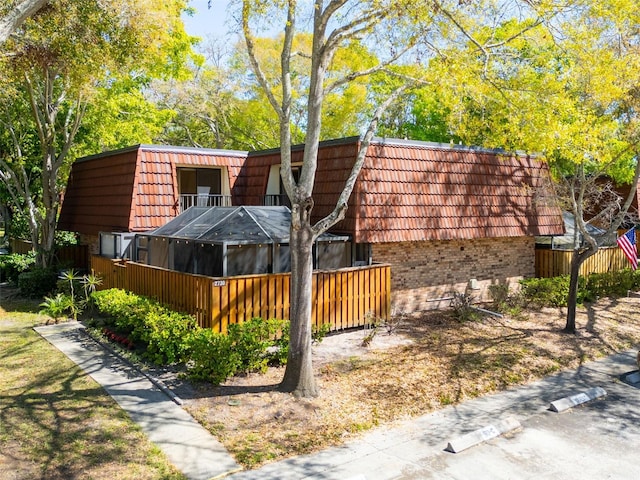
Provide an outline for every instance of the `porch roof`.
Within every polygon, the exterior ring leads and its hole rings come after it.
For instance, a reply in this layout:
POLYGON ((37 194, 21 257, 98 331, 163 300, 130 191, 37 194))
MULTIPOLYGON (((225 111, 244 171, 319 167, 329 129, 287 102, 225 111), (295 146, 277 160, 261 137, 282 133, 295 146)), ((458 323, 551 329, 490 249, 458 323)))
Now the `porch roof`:
MULTIPOLYGON (((284 244, 289 243, 291 214, 290 210, 283 206, 270 207, 254 206, 243 206, 239 207, 191 207, 165 225, 146 235, 197 241, 205 243, 223 243, 240 245, 245 244, 284 244)), ((323 234, 318 241, 346 241, 350 237, 328 234, 323 234)))

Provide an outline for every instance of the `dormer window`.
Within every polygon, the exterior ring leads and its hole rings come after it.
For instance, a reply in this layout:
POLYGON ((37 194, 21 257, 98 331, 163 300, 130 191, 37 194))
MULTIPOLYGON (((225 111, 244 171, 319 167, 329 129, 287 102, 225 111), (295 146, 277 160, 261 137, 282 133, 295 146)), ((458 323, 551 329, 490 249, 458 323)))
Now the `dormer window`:
POLYGON ((178 187, 180 198, 180 212, 192 206, 230 206, 231 202, 228 191, 228 186, 224 181, 225 177, 221 168, 197 168, 177 167, 178 187))

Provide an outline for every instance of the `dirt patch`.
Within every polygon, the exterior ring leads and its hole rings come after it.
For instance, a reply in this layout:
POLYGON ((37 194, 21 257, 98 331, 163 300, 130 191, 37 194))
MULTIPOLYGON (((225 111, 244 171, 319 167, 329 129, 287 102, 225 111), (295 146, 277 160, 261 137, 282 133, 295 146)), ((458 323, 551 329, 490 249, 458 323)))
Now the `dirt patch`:
POLYGON ((522 316, 499 318, 488 316, 475 322, 460 323, 445 312, 432 312, 410 317, 390 336, 381 329, 367 348, 362 343, 367 333, 361 330, 332 335, 313 348, 314 366, 321 391, 320 397, 313 399, 297 399, 276 390, 285 370, 273 367, 264 375, 253 374, 232 379, 220 387, 184 382, 167 372, 161 375, 185 402, 185 408, 219 438, 240 463, 249 469, 267 462, 339 444, 373 427, 420 415, 441 407, 514 385, 528 382, 564 368, 576 366, 585 361, 640 345, 640 298, 626 298, 618 300, 606 299, 579 309, 577 321, 579 332, 575 336, 559 333, 564 325, 565 309, 545 309, 522 316))

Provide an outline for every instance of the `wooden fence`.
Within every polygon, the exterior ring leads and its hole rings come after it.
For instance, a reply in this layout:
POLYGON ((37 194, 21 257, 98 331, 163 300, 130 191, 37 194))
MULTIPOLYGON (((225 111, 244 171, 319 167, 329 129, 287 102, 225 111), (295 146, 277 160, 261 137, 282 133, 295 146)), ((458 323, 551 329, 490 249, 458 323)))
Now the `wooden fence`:
MULTIPOLYGON (((89 267, 89 247, 86 245, 71 245, 57 248, 55 252, 55 258, 59 266, 73 268, 88 271, 89 267)), ((25 254, 32 250, 32 243, 30 242, 19 239, 10 239, 10 245, 11 251, 14 253, 25 254)))
MULTIPOLYGON (((290 301, 290 273, 268 274, 218 278, 182 273, 137 263, 91 256, 91 268, 103 281, 101 288, 120 288, 142 295, 152 297, 176 310, 194 315, 200 326, 225 333, 229 324, 242 322, 253 317, 289 319, 290 301)), ((329 322, 331 331, 366 325, 368 313, 385 320, 389 319, 391 307, 390 276, 390 265, 376 265, 366 267, 357 267, 332 271, 316 271, 313 276, 313 301, 312 324, 317 327, 329 322)))
MULTIPOLYGON (((571 265, 572 251, 545 249, 535 249, 535 273, 537 278, 546 277, 552 277, 562 275, 569 274, 571 265)), ((587 275, 591 273, 602 273, 621 270, 630 266, 630 264, 620 248, 616 247, 601 247, 597 253, 586 260, 580 268, 580 275, 587 275)))

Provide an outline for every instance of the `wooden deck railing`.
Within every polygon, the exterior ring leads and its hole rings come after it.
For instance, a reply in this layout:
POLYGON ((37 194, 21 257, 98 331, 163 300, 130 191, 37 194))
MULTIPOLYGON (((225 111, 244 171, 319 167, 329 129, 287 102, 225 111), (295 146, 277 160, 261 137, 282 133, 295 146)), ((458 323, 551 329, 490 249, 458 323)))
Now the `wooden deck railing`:
MULTIPOLYGON (((535 254, 535 271, 536 277, 551 277, 569 274, 571 265, 572 251, 545 249, 536 249, 535 254)), ((587 275, 591 273, 602 273, 621 270, 630 266, 630 263, 624 255, 621 249, 617 247, 601 247, 597 253, 586 260, 580 268, 580 275, 587 275)))
MULTIPOLYGON (((98 256, 91 256, 91 269, 103 279, 102 288, 120 288, 142 295, 152 297, 174 309, 194 315, 200 326, 225 333, 229 324, 242 322, 253 317, 289 319, 290 301, 290 273, 268 274, 218 278, 182 273, 136 263, 110 259, 98 256)), ((331 331, 366 325, 368 313, 385 320, 389 319, 391 307, 390 268, 387 264, 350 268, 336 271, 316 271, 313 277, 313 303, 312 322, 316 327, 329 322, 331 331)))

